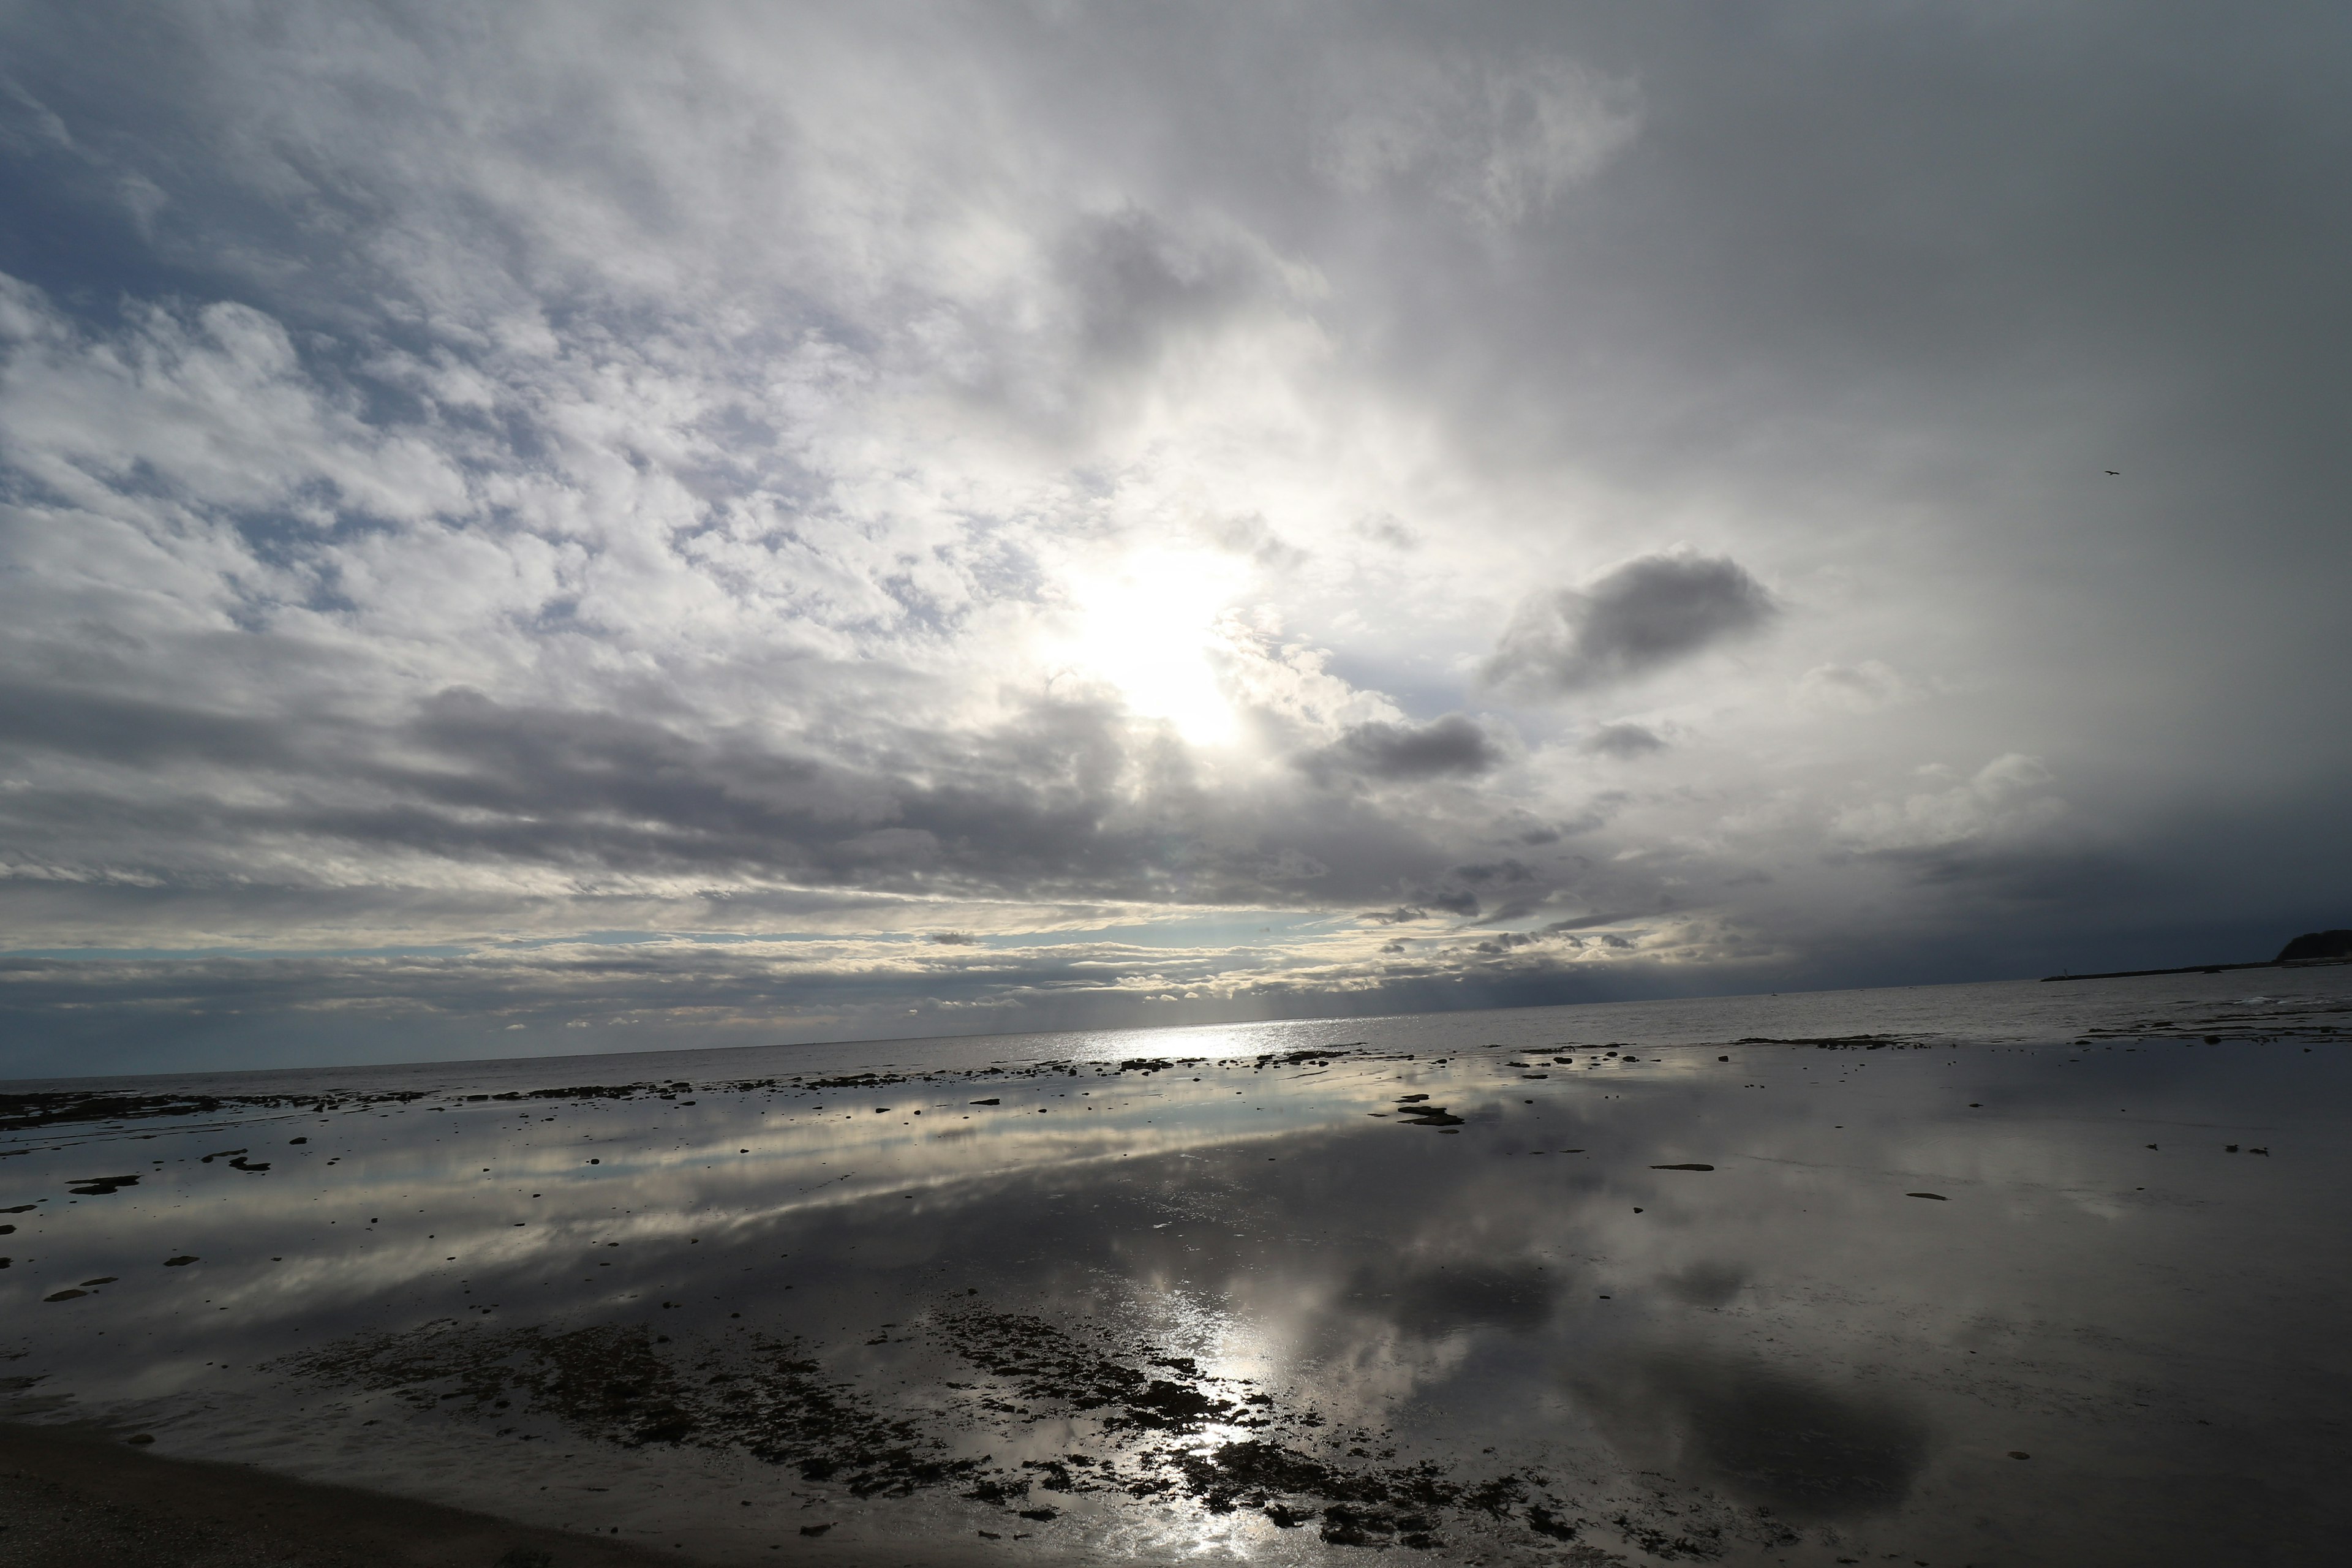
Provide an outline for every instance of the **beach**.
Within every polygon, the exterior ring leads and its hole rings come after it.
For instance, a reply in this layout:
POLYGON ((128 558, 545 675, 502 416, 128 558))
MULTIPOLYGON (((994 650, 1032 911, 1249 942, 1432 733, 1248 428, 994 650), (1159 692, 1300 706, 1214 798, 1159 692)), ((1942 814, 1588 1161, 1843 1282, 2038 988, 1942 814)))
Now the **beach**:
POLYGON ((144 1521, 159 1563, 482 1562, 522 1549, 570 1563, 1358 1562, 1382 1551, 1459 1563, 2318 1563, 2343 1527, 2346 1227, 2352 1222, 2352 971, 2030 984, 1164 1030, 7 1087, 0 1134, 0 1358, 12 1562, 73 1563, 109 1507, 144 1521), (245 1500, 168 1554, 170 1531, 215 1494, 245 1500))

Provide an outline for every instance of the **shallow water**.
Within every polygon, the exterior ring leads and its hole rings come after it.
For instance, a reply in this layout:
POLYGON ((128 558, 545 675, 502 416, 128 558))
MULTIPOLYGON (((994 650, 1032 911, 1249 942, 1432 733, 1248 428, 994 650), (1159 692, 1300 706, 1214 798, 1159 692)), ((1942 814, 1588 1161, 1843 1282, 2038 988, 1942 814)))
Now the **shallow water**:
POLYGON ((14 1419, 110 1421, 163 1452, 227 1458, 741 1562, 1038 1557, 1345 1562, 1395 1549, 1448 1561, 2027 1563, 2333 1562, 2347 1458, 2352 969, 2044 985, 1973 986, 1246 1027, 29 1086, 0 1129, 0 1352, 14 1419))

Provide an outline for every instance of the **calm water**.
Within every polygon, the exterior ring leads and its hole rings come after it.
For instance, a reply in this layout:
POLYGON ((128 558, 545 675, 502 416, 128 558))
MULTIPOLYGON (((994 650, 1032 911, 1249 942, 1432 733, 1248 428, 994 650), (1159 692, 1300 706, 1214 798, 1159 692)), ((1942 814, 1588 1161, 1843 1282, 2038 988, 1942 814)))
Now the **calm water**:
POLYGON ((0 1139, 0 1373, 15 1420, 102 1420, 166 1453, 229 1458, 742 1563, 1066 1558, 1348 1563, 1387 1549, 1462 1563, 2285 1563, 2332 1561, 2346 1523, 2352 1213, 2352 969, 1990 985, 1252 1026, 11 1087, 0 1139))

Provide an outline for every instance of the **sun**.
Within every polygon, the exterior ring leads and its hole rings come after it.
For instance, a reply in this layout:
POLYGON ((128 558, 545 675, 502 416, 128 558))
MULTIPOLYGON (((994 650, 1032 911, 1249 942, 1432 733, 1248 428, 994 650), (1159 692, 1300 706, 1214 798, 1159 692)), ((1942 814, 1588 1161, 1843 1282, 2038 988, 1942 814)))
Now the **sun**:
POLYGON ((1236 714, 1219 678, 1215 655, 1225 644, 1218 622, 1241 585, 1241 573, 1232 562, 1201 552, 1154 547, 1129 554, 1112 570, 1073 576, 1068 595, 1078 614, 1066 654, 1073 672, 1115 688, 1131 714, 1167 721, 1188 742, 1202 746, 1227 743, 1236 733, 1236 714))

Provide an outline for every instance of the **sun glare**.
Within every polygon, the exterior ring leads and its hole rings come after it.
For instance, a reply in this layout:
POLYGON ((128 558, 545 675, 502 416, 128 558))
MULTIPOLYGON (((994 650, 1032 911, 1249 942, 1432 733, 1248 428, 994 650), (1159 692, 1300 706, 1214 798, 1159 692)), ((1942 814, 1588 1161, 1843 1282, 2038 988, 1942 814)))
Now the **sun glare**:
POLYGON ((1166 721, 1194 744, 1219 744, 1234 737, 1236 719, 1214 666, 1218 618, 1239 584, 1231 563, 1196 553, 1153 550, 1129 556, 1116 571, 1075 582, 1072 595, 1079 610, 1070 656, 1075 674, 1115 687, 1131 713, 1166 721))

